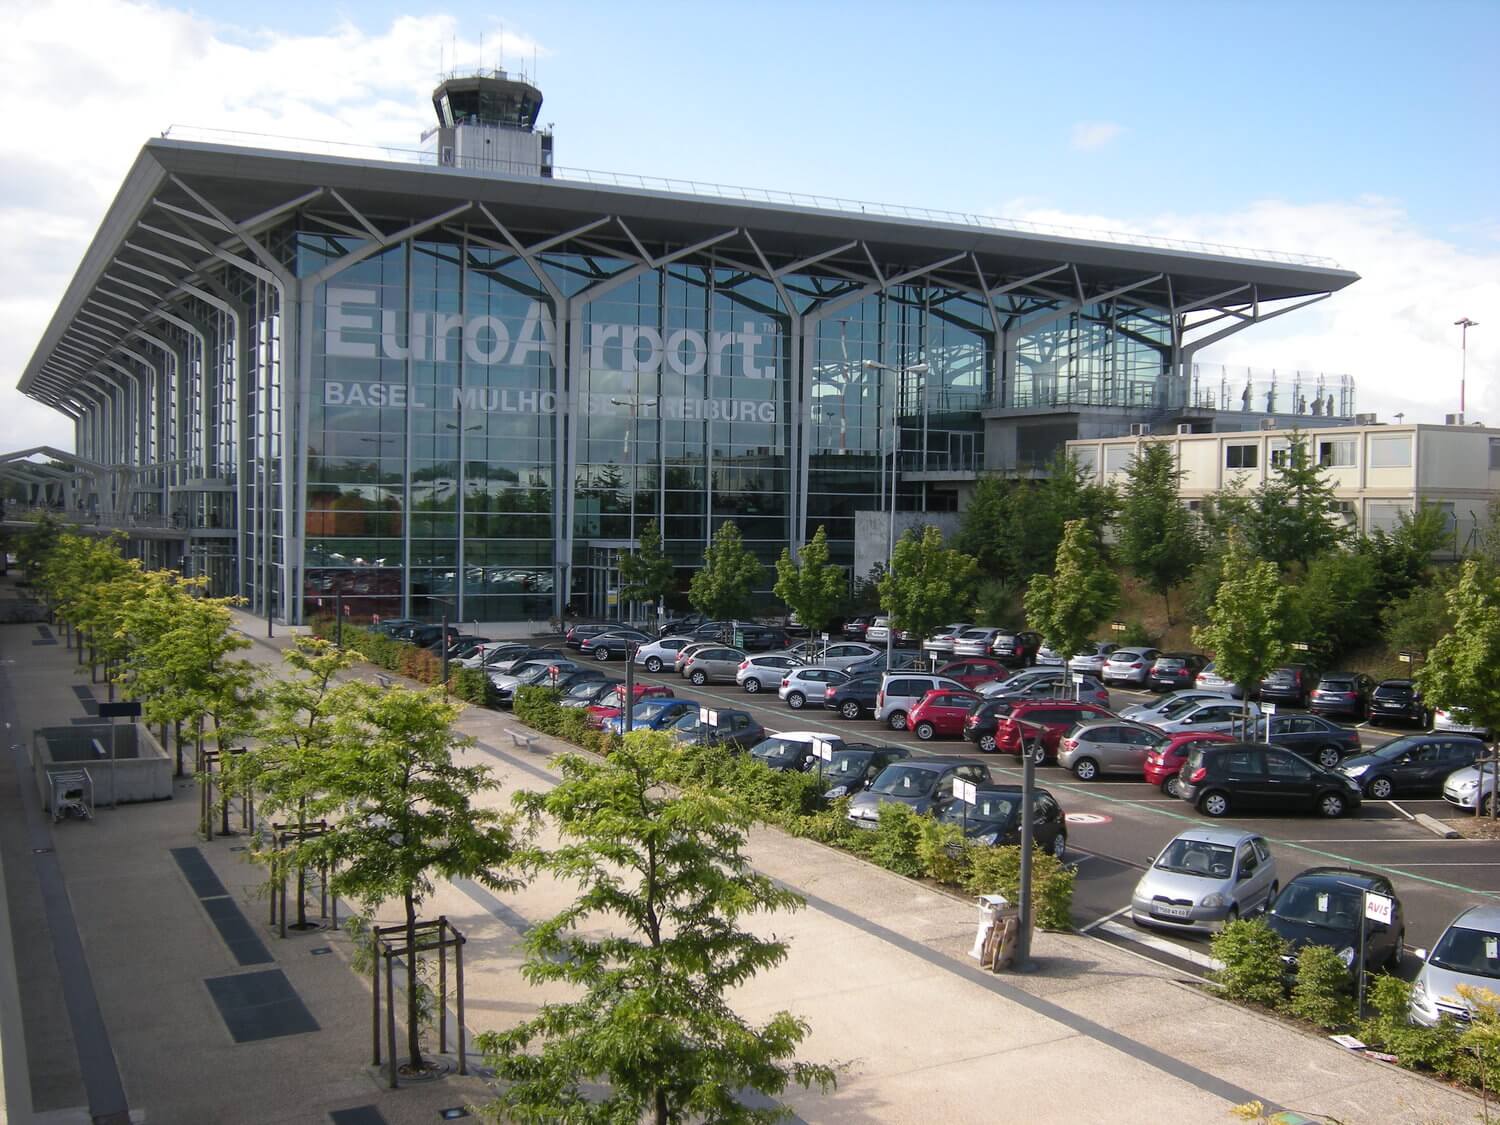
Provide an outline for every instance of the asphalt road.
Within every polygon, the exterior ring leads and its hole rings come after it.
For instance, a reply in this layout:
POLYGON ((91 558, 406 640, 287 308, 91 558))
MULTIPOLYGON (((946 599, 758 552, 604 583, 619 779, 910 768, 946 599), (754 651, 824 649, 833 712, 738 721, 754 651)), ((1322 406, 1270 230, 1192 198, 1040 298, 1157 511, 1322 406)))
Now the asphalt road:
MULTIPOLYGON (((1411 820, 1417 812, 1451 817, 1452 808, 1437 797, 1424 800, 1366 801, 1355 816, 1330 821, 1311 814, 1228 817, 1213 823, 1256 830, 1269 841, 1282 885, 1303 869, 1330 864, 1379 870, 1392 879, 1405 911, 1407 947, 1430 947, 1451 919, 1467 906, 1484 899, 1500 899, 1500 841, 1442 840, 1411 820)), ((1080 930, 1197 975, 1211 967, 1207 938, 1140 928, 1129 917, 1130 892, 1150 859, 1180 830, 1210 821, 1187 804, 1146 783, 1111 778, 1084 784, 1067 772, 1049 764, 1037 770, 1037 783, 1052 792, 1069 816, 1069 857, 1079 865, 1073 912, 1080 930)), ((654 676, 637 669, 638 680, 669 684, 677 696, 749 711, 770 731, 808 730, 834 733, 850 739, 902 745, 919 754, 963 755, 986 763, 996 780, 1020 780, 1019 760, 1012 755, 984 755, 962 738, 919 742, 910 732, 894 732, 868 718, 851 722, 818 706, 793 711, 768 690, 752 696, 733 683, 695 687, 671 671, 654 676)), ((1371 747, 1404 732, 1360 726, 1362 743, 1371 747)), ((1112 691, 1111 706, 1116 709, 1153 697, 1149 692, 1112 691)), ((619 662, 609 665, 611 675, 624 674, 619 662)), ((1407 975, 1416 971, 1413 959, 1407 958, 1407 975)))

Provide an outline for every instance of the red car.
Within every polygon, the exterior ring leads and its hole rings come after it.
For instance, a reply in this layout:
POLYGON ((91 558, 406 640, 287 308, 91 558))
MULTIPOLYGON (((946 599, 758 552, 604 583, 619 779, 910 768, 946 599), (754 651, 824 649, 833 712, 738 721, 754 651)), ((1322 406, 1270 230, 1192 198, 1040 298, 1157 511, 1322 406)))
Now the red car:
POLYGON ((935 689, 928 691, 908 713, 908 729, 912 730, 920 740, 927 741, 937 736, 956 737, 962 735, 966 716, 980 698, 976 693, 949 689, 935 689))
POLYGON ((1144 779, 1147 783, 1160 786, 1167 796, 1177 796, 1176 788, 1178 775, 1182 766, 1193 749, 1207 743, 1235 741, 1235 737, 1227 733, 1213 732, 1178 732, 1164 735, 1162 743, 1145 757, 1144 764, 1144 779))
MULTIPOLYGON (((587 724, 596 729, 602 729, 607 719, 618 717, 621 713, 621 704, 624 694, 624 687, 620 685, 600 698, 595 704, 586 708, 587 724)), ((645 699, 655 697, 675 697, 675 692, 667 685, 635 683, 634 688, 634 702, 638 703, 645 699)))
POLYGON ((1044 760, 1055 761, 1062 735, 1077 723, 1115 717, 1106 708, 1087 702, 1061 700, 1057 701, 1030 701, 1017 704, 1007 716, 998 718, 995 739, 997 752, 1020 755, 1022 748, 1023 723, 1028 728, 1025 732, 1028 742, 1034 737, 1034 728, 1040 728, 1042 755, 1035 760, 1040 764, 1044 760))
POLYGON ((976 688, 985 683, 1006 680, 1011 673, 1009 669, 997 660, 985 657, 969 657, 955 660, 939 668, 936 674, 955 680, 970 688, 976 688))

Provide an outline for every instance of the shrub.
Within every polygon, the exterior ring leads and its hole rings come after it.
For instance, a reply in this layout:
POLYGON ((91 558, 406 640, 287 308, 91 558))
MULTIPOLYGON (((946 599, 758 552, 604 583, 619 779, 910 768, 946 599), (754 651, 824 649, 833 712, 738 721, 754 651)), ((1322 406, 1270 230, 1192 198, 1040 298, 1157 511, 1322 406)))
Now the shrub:
POLYGON ((844 847, 852 851, 857 849, 852 841, 869 835, 849 822, 847 815, 847 797, 836 800, 830 808, 805 816, 793 819, 787 827, 793 834, 815 840, 825 844, 844 847))
POLYGON ((960 885, 967 868, 967 853, 969 849, 964 839, 962 828, 958 825, 943 823, 925 817, 921 825, 922 832, 917 844, 918 857, 923 871, 928 877, 945 884, 960 885))
POLYGON ((1215 974, 1227 998, 1272 1006, 1279 1006, 1284 996, 1282 957, 1286 950, 1286 943, 1261 919, 1238 919, 1227 924, 1224 929, 1213 937, 1211 945, 1212 955, 1224 966, 1215 974))
MULTIPOLYGON (((1076 873, 1048 853, 1034 849, 1032 867, 1032 907, 1035 924, 1043 929, 1066 930, 1071 928, 1071 901, 1076 873)), ((1020 846, 972 846, 967 851, 967 869, 963 884, 972 895, 1000 894, 1013 902, 1018 901, 1020 892, 1020 846)))
POLYGON ((879 806, 879 818, 868 852, 872 861, 896 873, 914 877, 922 873, 922 865, 917 848, 923 832, 922 821, 918 814, 904 804, 890 802, 879 806))
POLYGON ((482 670, 475 668, 459 668, 449 676, 449 691, 458 698, 470 703, 482 705, 489 701, 490 681, 482 670))
POLYGON ((1349 1024, 1351 1013, 1350 980, 1348 971, 1335 949, 1320 945, 1306 945, 1298 952, 1296 977, 1288 1007, 1291 1013, 1324 1029, 1331 1029, 1349 1024))

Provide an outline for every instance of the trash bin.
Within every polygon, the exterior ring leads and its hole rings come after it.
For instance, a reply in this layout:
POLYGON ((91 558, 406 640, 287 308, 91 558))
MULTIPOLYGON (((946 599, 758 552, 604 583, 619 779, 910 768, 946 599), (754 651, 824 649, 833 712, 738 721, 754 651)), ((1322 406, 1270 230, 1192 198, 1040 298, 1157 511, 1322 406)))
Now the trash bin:
POLYGON ((1019 933, 1020 917, 1019 905, 1010 903, 1002 894, 979 895, 978 904, 980 915, 974 944, 969 955, 979 961, 982 967, 997 972, 1009 967, 1014 958, 1019 933))

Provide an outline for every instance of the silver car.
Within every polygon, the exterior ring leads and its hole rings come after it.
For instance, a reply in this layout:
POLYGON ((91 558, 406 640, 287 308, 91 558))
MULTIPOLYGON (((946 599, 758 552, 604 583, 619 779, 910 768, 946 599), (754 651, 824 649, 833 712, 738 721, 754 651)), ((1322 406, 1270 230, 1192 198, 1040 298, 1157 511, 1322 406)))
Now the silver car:
POLYGON ((1490 815, 1495 791, 1495 766, 1487 764, 1477 764, 1459 769, 1448 775, 1443 784, 1442 795, 1446 802, 1471 811, 1478 806, 1482 815, 1490 815))
POLYGON ((1195 689, 1185 689, 1171 693, 1151 702, 1134 705, 1123 709, 1119 713, 1122 718, 1152 724, 1178 716, 1191 705, 1214 700, 1223 701, 1231 699, 1228 693, 1195 689))
POLYGON ((1242 689, 1237 685, 1232 683, 1217 672, 1215 662, 1210 662, 1199 673, 1194 682, 1195 688, 1223 694, 1236 699, 1242 698, 1242 689))
POLYGON ((977 627, 968 629, 956 634, 953 651, 954 656, 990 656, 990 646, 1003 630, 997 628, 977 627))
POLYGON ((1468 1023, 1472 1006, 1457 992, 1460 985, 1468 985, 1493 991, 1500 990, 1500 906, 1476 905, 1465 910, 1448 926, 1430 952, 1420 949, 1415 951, 1417 958, 1424 962, 1414 982, 1410 1010, 1413 1021, 1424 1026, 1436 1026, 1443 1016, 1455 1017, 1460 1023, 1468 1023))
POLYGON ((1161 732, 1143 724, 1110 719, 1081 723, 1069 730, 1059 743, 1057 762, 1060 767, 1072 770, 1080 781, 1092 781, 1104 774, 1117 774, 1143 778, 1145 758, 1164 740, 1161 732))
POLYGON ((689 654, 683 665, 683 673, 690 682, 696 685, 702 685, 712 680, 733 681, 737 674, 740 663, 744 661, 747 654, 739 649, 720 646, 710 646, 689 654))
POLYGON ((1182 930, 1217 931, 1230 921, 1265 910, 1279 889, 1276 863, 1264 838, 1258 834, 1229 828, 1196 827, 1179 834, 1156 856, 1132 893, 1131 914, 1137 924, 1182 930))
POLYGON ((856 827, 874 829, 878 823, 880 806, 889 803, 905 804, 919 814, 926 814, 952 798, 954 779, 963 779, 979 785, 991 784, 988 766, 962 758, 930 756, 891 762, 874 780, 868 789, 852 796, 846 816, 856 827))
POLYGON ((848 674, 838 669, 819 666, 790 668, 779 682, 778 696, 793 709, 800 709, 809 704, 820 707, 825 703, 827 687, 845 682, 850 678, 848 674))
POLYGON ((680 636, 670 636, 640 646, 635 650, 634 663, 652 673, 660 672, 666 664, 675 664, 677 653, 684 647, 692 642, 688 638, 680 636))
MULTIPOLYGON (((1213 732, 1232 733, 1242 718, 1246 704, 1236 700, 1212 699, 1197 703, 1193 703, 1172 717, 1162 719, 1152 724, 1165 733, 1190 732, 1213 732)), ((1261 713, 1258 704, 1249 703, 1248 712, 1251 719, 1258 719, 1261 713)))
POLYGON ((957 635, 973 627, 971 623, 957 623, 945 626, 935 631, 933 635, 924 640, 921 647, 923 651, 936 653, 941 656, 952 655, 957 635))
POLYGON ((804 663, 800 658, 787 653, 748 654, 737 669, 735 680, 747 693, 754 694, 771 687, 779 685, 787 671, 804 663))
POLYGON ((1067 663, 1062 654, 1056 652, 1049 646, 1044 644, 1038 648, 1034 662, 1036 666, 1045 667, 1062 667, 1067 663))
POLYGON ((1106 642, 1094 642, 1072 656, 1066 663, 1070 671, 1101 676, 1106 662, 1111 654, 1119 648, 1117 644, 1106 642))
POLYGON ((1122 684, 1134 684, 1144 686, 1147 682, 1151 667, 1160 655, 1160 651, 1153 648, 1118 648, 1110 653, 1103 667, 1101 677, 1107 685, 1122 684))
POLYGON ((712 647, 721 647, 721 642, 713 641, 693 641, 678 649, 673 659, 674 670, 680 674, 685 675, 684 666, 693 653, 712 647))
POLYGON ((815 660, 809 662, 824 667, 842 670, 875 656, 883 656, 883 650, 861 642, 841 642, 831 644, 819 651, 815 660))

